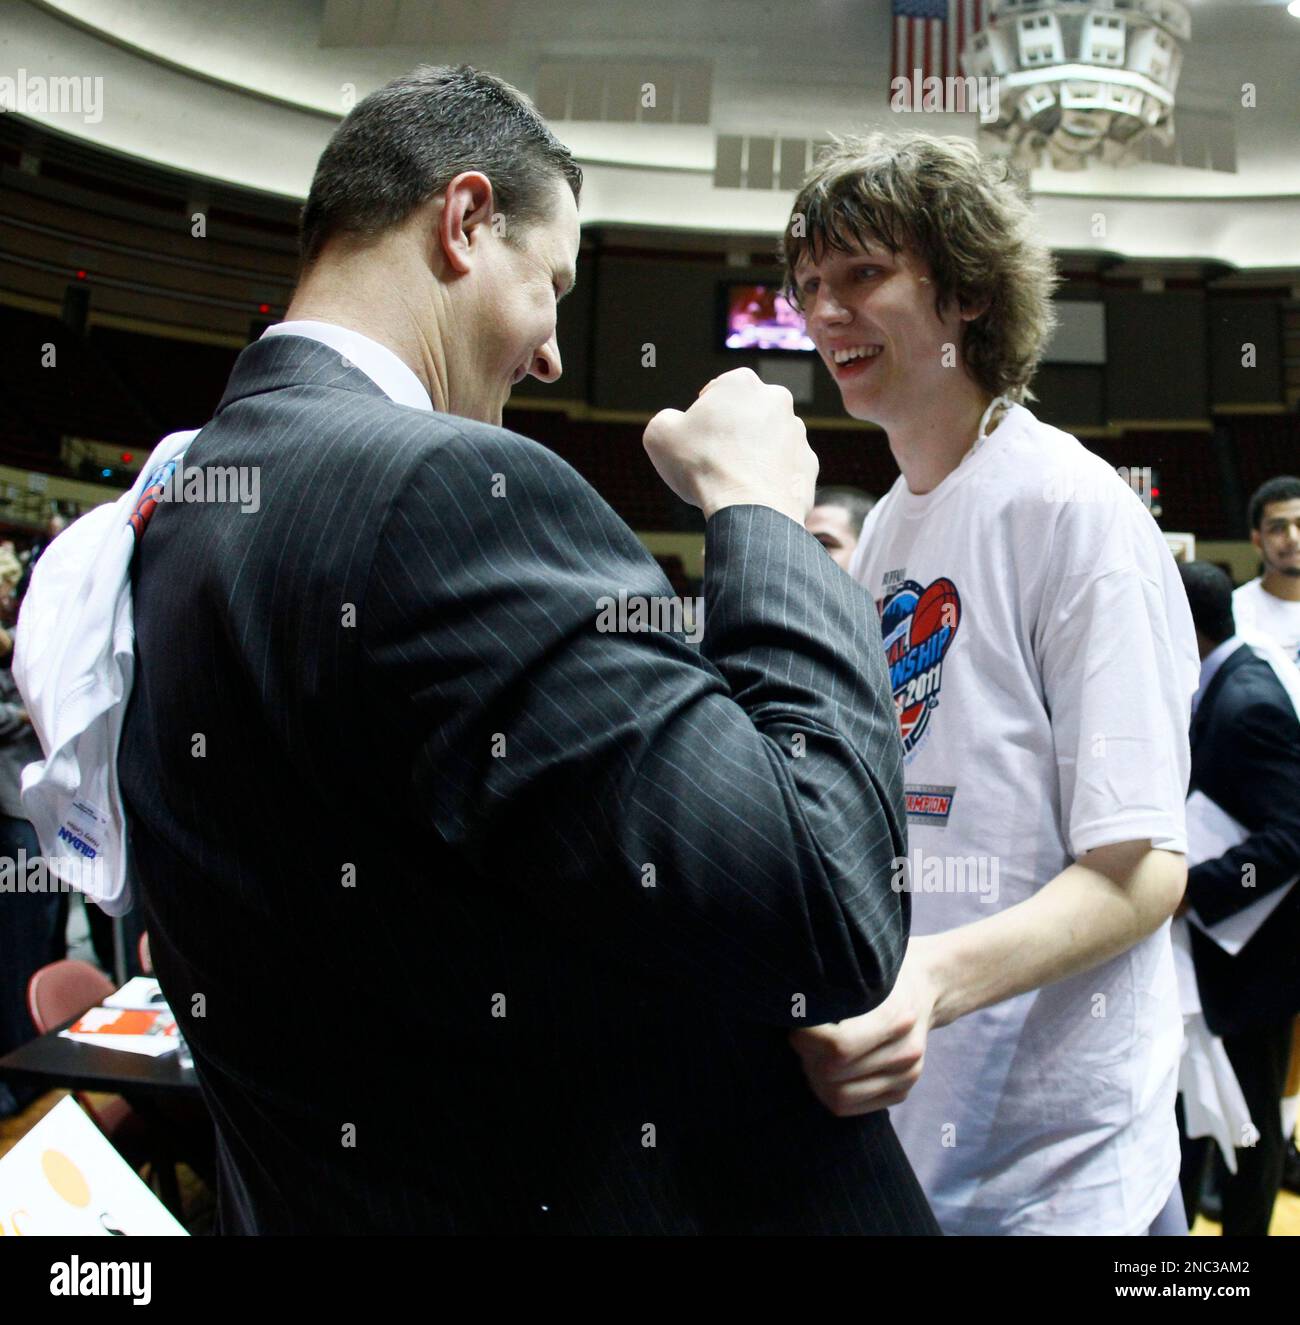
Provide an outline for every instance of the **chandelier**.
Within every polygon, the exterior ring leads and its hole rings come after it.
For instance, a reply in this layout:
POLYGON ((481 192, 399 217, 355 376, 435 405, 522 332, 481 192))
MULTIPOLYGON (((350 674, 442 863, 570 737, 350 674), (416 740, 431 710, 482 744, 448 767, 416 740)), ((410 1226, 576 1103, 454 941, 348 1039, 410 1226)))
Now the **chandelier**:
POLYGON ((1175 90, 1191 25, 1187 8, 1176 0, 992 0, 989 25, 971 35, 961 55, 966 75, 994 81, 998 92, 998 117, 981 128, 1006 144, 1015 162, 1029 169, 1041 164, 1045 153, 1057 169, 1083 169, 1091 157, 1111 165, 1133 160, 1140 141, 1149 136, 1166 146, 1172 143, 1175 90))

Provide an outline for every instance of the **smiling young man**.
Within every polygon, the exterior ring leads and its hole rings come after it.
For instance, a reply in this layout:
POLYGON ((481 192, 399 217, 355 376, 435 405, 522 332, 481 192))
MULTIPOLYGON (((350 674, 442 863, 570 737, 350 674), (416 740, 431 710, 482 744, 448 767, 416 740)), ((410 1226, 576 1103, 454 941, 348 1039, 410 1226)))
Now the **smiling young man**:
POLYGON ((1192 623, 1173 560, 1147 510, 1116 474, 1069 435, 1038 422, 1022 401, 1051 326, 1052 261, 1015 186, 968 141, 915 134, 840 141, 818 164, 800 192, 784 242, 788 285, 851 416, 881 425, 902 475, 868 516, 850 570, 877 602, 905 753, 910 859, 896 884, 912 891, 913 935, 896 990, 877 1010, 792 1037, 817 1096, 841 1117, 886 1108, 946 1233, 1133 1233, 1182 1231, 1174 1102, 1181 1027, 1167 923, 1185 888, 1183 803, 1189 769, 1188 716, 1199 667, 1192 623))

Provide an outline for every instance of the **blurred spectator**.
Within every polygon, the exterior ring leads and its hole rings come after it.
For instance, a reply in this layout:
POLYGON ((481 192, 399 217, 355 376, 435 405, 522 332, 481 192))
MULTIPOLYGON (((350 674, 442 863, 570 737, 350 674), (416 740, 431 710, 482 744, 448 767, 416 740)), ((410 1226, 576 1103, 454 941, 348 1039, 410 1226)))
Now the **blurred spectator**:
POLYGON ((875 499, 856 487, 819 487, 815 493, 814 504, 805 521, 805 527, 826 549, 836 563, 847 571, 867 515, 875 504, 875 499))
MULTIPOLYGON (((40 845, 32 826, 24 817, 20 797, 20 778, 24 764, 42 758, 40 746, 24 709, 10 670, 12 655, 11 632, 18 600, 15 587, 23 571, 15 555, 0 548, 0 858, 9 862, 7 880, 0 887, 0 1056, 33 1038, 34 1030, 25 1000, 29 978, 43 965, 66 956, 67 893, 21 891, 30 873, 24 865, 40 856, 40 845)), ((22 1109, 39 1089, 0 1082, 0 1118, 22 1109)))
POLYGON ((42 554, 49 545, 67 525, 68 521, 63 515, 56 511, 49 516, 43 535, 37 538, 26 555, 26 559, 16 591, 16 598, 19 603, 26 593, 34 567, 42 554))
MULTIPOLYGON (((0 583, 3 587, 3 591, 14 598, 17 585, 22 576, 24 567, 15 550, 12 540, 0 540, 0 583)), ((11 618, 11 613, 3 612, 6 621, 11 618)))
MULTIPOLYGON (((1201 681, 1192 707, 1190 792, 1199 791, 1238 823, 1244 836, 1220 856, 1196 864, 1189 873, 1184 907, 1192 913, 1191 943, 1200 1001, 1210 1031, 1221 1037, 1259 1139, 1237 1150, 1238 1172, 1225 1179, 1222 1200, 1223 1235, 1266 1235, 1283 1171, 1285 1144, 1280 1111, 1290 1053, 1292 1020, 1300 1009, 1300 888, 1291 888, 1235 956, 1231 956, 1197 925, 1215 926, 1285 886, 1300 873, 1300 715, 1278 672, 1235 634, 1231 580, 1221 569, 1203 561, 1179 565, 1191 607, 1202 662, 1201 681)), ((1211 1141, 1184 1139, 1182 1187, 1190 1221, 1211 1141)))

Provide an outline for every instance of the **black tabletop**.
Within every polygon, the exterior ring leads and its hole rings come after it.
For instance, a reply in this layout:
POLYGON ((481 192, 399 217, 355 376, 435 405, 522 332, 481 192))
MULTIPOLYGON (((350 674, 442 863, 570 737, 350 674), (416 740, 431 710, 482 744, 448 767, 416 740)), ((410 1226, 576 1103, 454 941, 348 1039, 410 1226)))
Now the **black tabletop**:
POLYGON ((146 1095, 198 1095, 199 1087, 193 1066, 181 1067, 179 1050, 156 1058, 94 1046, 62 1037, 57 1033, 77 1019, 73 1018, 63 1025, 0 1058, 0 1076, 28 1079, 43 1079, 50 1086, 121 1094, 131 1097, 146 1095))

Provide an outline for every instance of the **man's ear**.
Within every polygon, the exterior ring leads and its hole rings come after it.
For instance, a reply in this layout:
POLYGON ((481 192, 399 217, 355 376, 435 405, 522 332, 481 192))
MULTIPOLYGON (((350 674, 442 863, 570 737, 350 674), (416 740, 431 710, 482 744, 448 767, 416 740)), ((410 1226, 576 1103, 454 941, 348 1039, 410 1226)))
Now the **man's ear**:
POLYGON ((1257 529, 1252 529, 1250 535, 1251 541, 1253 545, 1257 550, 1262 552, 1261 537, 1261 532, 1257 529))
POLYGON ((438 240, 446 261, 457 274, 465 274, 470 270, 482 239, 491 229, 495 194, 490 181, 482 172, 468 171, 455 176, 446 187, 437 227, 438 240))

